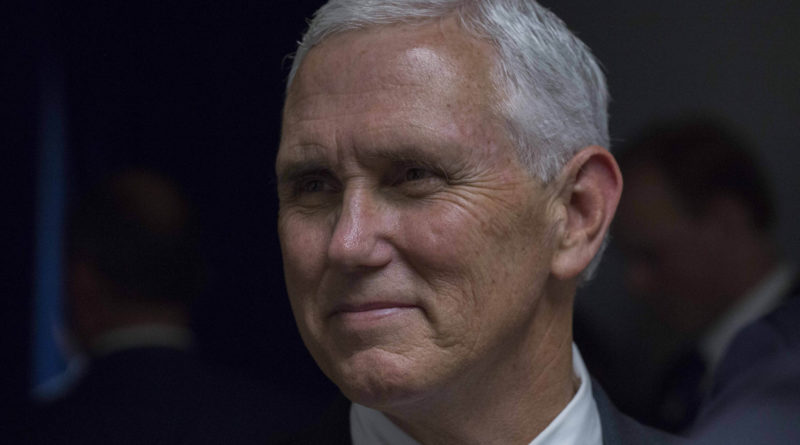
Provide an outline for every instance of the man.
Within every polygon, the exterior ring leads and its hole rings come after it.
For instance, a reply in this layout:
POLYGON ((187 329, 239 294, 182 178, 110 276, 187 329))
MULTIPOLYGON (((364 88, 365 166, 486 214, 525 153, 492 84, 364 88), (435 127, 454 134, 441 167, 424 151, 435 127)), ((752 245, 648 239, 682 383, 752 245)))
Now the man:
POLYGON ((66 303, 67 321, 77 348, 87 363, 71 386, 37 408, 30 431, 24 433, 24 443, 114 444, 241 443, 263 443, 276 425, 269 422, 276 416, 268 410, 273 402, 256 384, 230 379, 205 365, 194 352, 189 324, 189 310, 192 302, 202 289, 202 266, 195 224, 187 201, 171 182, 153 173, 141 170, 129 170, 110 177, 81 199, 70 215, 67 234, 66 303))
POLYGON ((300 333, 316 362, 354 404, 334 414, 330 423, 296 443, 413 444, 571 444, 658 443, 665 438, 617 414, 592 382, 570 337, 574 291, 602 246, 621 191, 622 180, 614 159, 604 147, 608 145, 605 84, 602 73, 586 47, 553 14, 531 1, 331 1, 317 12, 299 48, 290 74, 276 165, 280 201, 279 228, 287 287, 300 333))
POLYGON ((708 118, 672 120, 654 125, 625 146, 619 157, 626 184, 615 226, 615 236, 627 258, 626 281, 631 294, 645 301, 686 344, 664 374, 661 392, 650 413, 642 413, 642 420, 671 431, 685 431, 696 415, 703 399, 709 394, 715 370, 734 336, 746 325, 774 309, 790 296, 796 283, 794 266, 782 260, 771 234, 775 213, 765 180, 745 144, 723 125, 708 118))

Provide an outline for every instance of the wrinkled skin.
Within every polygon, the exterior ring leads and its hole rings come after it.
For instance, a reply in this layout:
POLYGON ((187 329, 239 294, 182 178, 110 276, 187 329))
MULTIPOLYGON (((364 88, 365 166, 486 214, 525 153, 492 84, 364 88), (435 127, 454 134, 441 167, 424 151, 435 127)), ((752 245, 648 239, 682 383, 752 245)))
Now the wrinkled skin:
POLYGON ((349 32, 330 37, 307 55, 287 96, 277 169, 280 204, 279 228, 288 292, 302 338, 321 368, 353 400, 386 411, 434 399, 446 400, 519 373, 529 379, 538 375, 530 369, 553 316, 540 308, 546 292, 554 249, 554 195, 520 165, 502 122, 490 110, 499 98, 490 81, 491 48, 462 34, 454 23, 446 22, 419 26, 395 26, 349 32))

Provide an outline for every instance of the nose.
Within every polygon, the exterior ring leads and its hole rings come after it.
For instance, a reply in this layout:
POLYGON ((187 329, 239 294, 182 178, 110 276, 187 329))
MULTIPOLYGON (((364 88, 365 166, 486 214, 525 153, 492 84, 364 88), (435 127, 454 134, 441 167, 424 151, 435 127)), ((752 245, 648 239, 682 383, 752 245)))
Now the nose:
POLYGON ((369 190, 348 190, 344 193, 341 210, 336 221, 328 249, 328 257, 331 263, 346 270, 355 270, 367 268, 377 268, 385 265, 391 260, 391 247, 387 238, 391 226, 390 215, 369 190))

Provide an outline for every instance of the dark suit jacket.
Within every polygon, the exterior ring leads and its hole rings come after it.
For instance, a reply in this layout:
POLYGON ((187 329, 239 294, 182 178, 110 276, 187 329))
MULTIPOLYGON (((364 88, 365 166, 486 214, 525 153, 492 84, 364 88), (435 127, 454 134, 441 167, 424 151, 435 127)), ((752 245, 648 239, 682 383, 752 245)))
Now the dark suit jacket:
MULTIPOLYGON (((596 382, 593 382, 594 393, 601 419, 604 445, 662 445, 683 443, 680 439, 652 429, 640 424, 616 410, 606 395, 596 382)), ((351 445, 349 418, 350 402, 342 397, 335 402, 324 421, 315 428, 295 436, 276 442, 285 445, 351 445)))
MULTIPOLYGON (((607 357, 614 350, 613 346, 603 341, 604 336, 594 331, 586 320, 582 322, 577 313, 574 328, 575 341, 579 346, 589 369, 605 386, 617 404, 626 412, 645 424, 671 431, 689 432, 692 424, 707 404, 704 400, 706 389, 702 384, 707 380, 730 382, 732 375, 706 376, 706 362, 699 353, 697 341, 688 342, 654 373, 647 380, 652 383, 643 390, 641 385, 630 385, 629 368, 622 370, 617 366, 609 365, 607 357)), ((766 341, 738 345, 736 354, 727 354, 726 359, 730 360, 737 357, 746 364, 758 363, 749 349, 754 349, 762 355, 768 351, 783 347, 781 340, 769 339, 775 335, 782 336, 774 328, 764 325, 754 337, 763 337, 766 341)), ((778 298, 784 304, 800 293, 800 277, 796 277, 788 292, 783 292, 778 298)), ((742 364, 729 364, 717 368, 738 373, 742 364)), ((800 320, 795 325, 800 325, 800 320)))
POLYGON ((696 425, 690 433, 693 444, 800 444, 800 297, 794 296, 773 312, 741 331, 734 340, 723 358, 715 380, 712 396, 701 413, 696 425))
POLYGON ((651 444, 656 445, 676 444, 683 443, 681 439, 643 425, 618 411, 613 405, 597 382, 593 382, 593 391, 600 415, 603 434, 603 445, 651 444))
POLYGON ((188 352, 164 347, 143 347, 117 352, 92 361, 86 373, 64 397, 35 410, 29 431, 24 434, 25 443, 70 444, 235 444, 264 443, 279 425, 273 398, 253 382, 228 378, 211 370, 188 352))

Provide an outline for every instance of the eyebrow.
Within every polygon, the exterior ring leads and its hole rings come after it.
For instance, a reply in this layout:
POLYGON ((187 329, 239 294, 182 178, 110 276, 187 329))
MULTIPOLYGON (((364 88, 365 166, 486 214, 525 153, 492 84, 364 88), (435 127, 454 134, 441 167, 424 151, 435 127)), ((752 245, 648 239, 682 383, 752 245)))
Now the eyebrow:
POLYGON ((326 149, 315 144, 302 144, 292 149, 284 162, 279 162, 280 159, 276 159, 275 171, 276 177, 278 183, 286 182, 313 171, 320 171, 327 170, 329 167, 324 154, 326 149))
MULTIPOLYGON (((357 149, 359 161, 368 164, 375 162, 388 162, 394 164, 414 164, 438 170, 441 169, 443 160, 440 153, 448 151, 441 148, 442 141, 433 141, 422 138, 421 140, 387 147, 372 147, 357 149), (433 147, 429 149, 421 149, 423 145, 433 147)), ((314 145, 295 150, 282 165, 277 166, 277 180, 278 184, 291 182, 309 174, 331 172, 331 166, 327 159, 325 148, 314 145)))
POLYGON ((308 159, 304 160, 290 161, 280 168, 277 172, 277 181, 278 185, 291 183, 302 177, 312 174, 329 172, 330 168, 325 161, 308 159))

